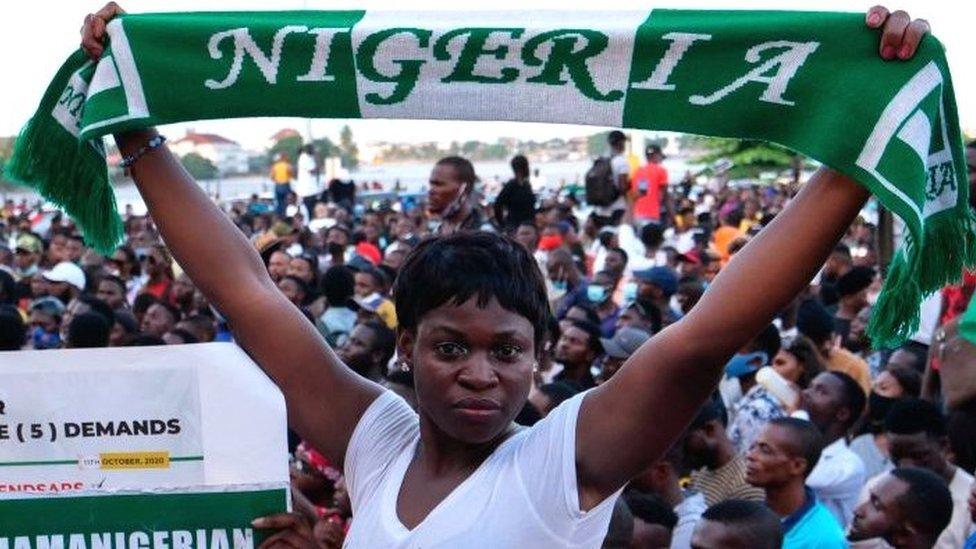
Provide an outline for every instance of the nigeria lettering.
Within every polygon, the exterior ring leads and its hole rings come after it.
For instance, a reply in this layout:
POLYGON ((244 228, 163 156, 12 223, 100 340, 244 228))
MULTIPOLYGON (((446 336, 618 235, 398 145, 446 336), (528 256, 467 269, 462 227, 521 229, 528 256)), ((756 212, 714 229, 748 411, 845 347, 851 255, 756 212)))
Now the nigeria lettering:
POLYGON ((0 536, 0 549, 254 549, 253 529, 249 528, 217 529, 136 531, 130 532, 78 533, 6 537, 0 536))
POLYGON ((623 90, 598 90, 587 63, 607 49, 609 37, 602 32, 586 29, 564 29, 548 31, 525 37, 525 28, 460 28, 443 33, 432 43, 433 31, 419 28, 390 28, 370 34, 362 41, 356 55, 357 66, 364 77, 373 82, 395 84, 388 95, 372 92, 365 95, 366 102, 381 105, 394 104, 404 101, 420 80, 422 66, 433 61, 454 61, 454 66, 448 75, 439 80, 444 83, 465 82, 489 84, 504 84, 519 81, 556 86, 572 83, 583 95, 593 100, 614 102, 624 98, 623 90), (460 41, 460 52, 455 58, 448 49, 452 41, 460 41), (385 66, 395 66, 396 70, 384 72, 378 69, 378 61, 385 66), (494 72, 477 72, 480 61, 482 69, 493 68, 494 72), (495 39, 497 46, 487 47, 489 39, 495 39), (517 58, 511 52, 516 49, 522 51, 517 58))
MULTIPOLYGON (((519 27, 463 27, 440 32, 418 27, 392 27, 366 33, 354 51, 356 71, 367 81, 385 86, 365 91, 364 100, 372 105, 393 105, 407 100, 421 82, 449 84, 455 83, 508 84, 517 82, 550 86, 573 86, 581 95, 594 101, 613 103, 624 99, 626 90, 600 87, 593 73, 610 44, 610 36, 598 30, 579 28, 532 31, 519 27), (450 64, 446 68, 428 71, 426 67, 440 63, 450 64)), ((295 80, 299 82, 332 82, 337 78, 329 66, 334 41, 340 34, 348 36, 350 29, 312 28, 302 25, 284 25, 259 43, 247 26, 214 33, 207 42, 210 59, 222 61, 229 50, 232 56, 223 78, 206 78, 204 86, 216 90, 229 88, 238 82, 246 60, 250 59, 269 85, 277 84, 282 62, 309 68, 295 80), (299 36, 304 37, 302 50, 287 46, 299 36), (307 35, 314 35, 314 45, 309 49, 307 35)), ((730 82, 719 82, 705 90, 683 90, 690 105, 712 105, 752 83, 762 85, 757 101, 787 106, 795 105, 786 95, 788 85, 806 61, 819 47, 819 42, 775 40, 755 44, 746 50, 743 59, 747 64, 741 76, 730 82)), ((649 76, 630 84, 633 89, 678 92, 677 87, 670 79, 698 44, 711 41, 713 35, 675 31, 661 36, 669 45, 649 76)))
POLYGON ((296 80, 313 82, 334 80, 334 76, 327 75, 326 66, 332 41, 340 29, 324 28, 310 28, 299 25, 289 25, 279 29, 273 36, 270 54, 266 54, 252 37, 248 28, 238 28, 216 33, 209 38, 208 51, 211 58, 217 60, 222 59, 224 54, 221 48, 221 43, 229 39, 233 45, 233 60, 226 76, 221 80, 209 79, 205 80, 205 86, 211 89, 221 89, 229 87, 236 83, 242 70, 245 57, 249 56, 256 65, 265 79, 270 84, 275 84, 282 58, 282 50, 286 35, 294 33, 302 33, 315 35, 316 39, 309 70, 305 75, 299 76, 296 80))

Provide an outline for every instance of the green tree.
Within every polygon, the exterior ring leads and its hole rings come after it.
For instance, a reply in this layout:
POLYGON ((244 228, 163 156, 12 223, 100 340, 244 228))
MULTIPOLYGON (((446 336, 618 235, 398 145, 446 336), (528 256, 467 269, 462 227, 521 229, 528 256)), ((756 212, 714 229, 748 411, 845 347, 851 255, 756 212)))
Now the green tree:
POLYGON ((724 158, 730 160, 734 165, 728 174, 732 178, 757 178, 761 173, 770 172, 778 175, 794 169, 798 155, 786 147, 760 140, 746 140, 700 136, 696 136, 685 143, 700 151, 692 160, 697 163, 708 164, 724 158))
POLYGON ((15 184, 5 176, 4 168, 12 153, 14 138, 12 137, 6 137, 4 138, 0 138, 0 191, 11 191, 15 189, 15 184))
POLYGON ((180 158, 185 169, 197 180, 206 180, 215 178, 218 172, 216 166, 208 159, 196 153, 190 153, 180 158))
POLYGON ((601 156, 607 154, 609 147, 607 139, 610 132, 606 131, 590 135, 587 138, 587 154, 592 157, 601 156))
POLYGON ((352 169, 358 166, 358 148, 353 139, 352 131, 349 125, 345 125, 341 130, 340 135, 340 142, 339 144, 341 165, 345 168, 352 169))
POLYGON ((273 162, 275 157, 280 153, 284 154, 292 163, 296 162, 299 150, 303 144, 301 136, 297 135, 291 135, 278 140, 268 151, 267 155, 268 163, 268 167, 273 162))

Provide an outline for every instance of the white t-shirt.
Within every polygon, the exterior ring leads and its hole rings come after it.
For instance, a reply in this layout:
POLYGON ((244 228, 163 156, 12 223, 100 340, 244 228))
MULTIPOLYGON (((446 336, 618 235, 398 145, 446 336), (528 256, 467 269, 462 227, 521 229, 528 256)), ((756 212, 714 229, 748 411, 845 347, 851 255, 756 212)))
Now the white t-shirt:
POLYGON ((842 527, 846 529, 852 518, 858 499, 858 495, 866 480, 865 467, 859 456, 849 449, 845 439, 841 437, 823 449, 819 460, 806 479, 806 485, 812 489, 821 503, 832 513, 842 527))
MULTIPOLYGON (((305 153, 301 153, 298 158, 296 178, 293 184, 293 189, 297 196, 302 197, 314 195, 320 192, 316 176, 313 172, 316 168, 315 160, 313 156, 305 153)), ((309 211, 309 216, 313 213, 309 211)))
POLYGON ((355 428, 346 453, 345 470, 354 518, 344 548, 447 548, 600 547, 607 531, 617 493, 587 512, 580 511, 576 480, 575 449, 576 421, 584 393, 566 401, 533 427, 520 431, 501 444, 477 469, 432 510, 425 519, 412 530, 408 530, 397 517, 396 503, 404 476, 419 442, 419 418, 399 396, 387 391, 371 404, 355 428))

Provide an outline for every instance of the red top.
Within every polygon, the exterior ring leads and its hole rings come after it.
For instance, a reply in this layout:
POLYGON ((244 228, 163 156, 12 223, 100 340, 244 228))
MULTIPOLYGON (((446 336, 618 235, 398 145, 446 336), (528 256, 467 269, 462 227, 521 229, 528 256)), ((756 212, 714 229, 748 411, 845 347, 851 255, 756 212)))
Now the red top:
POLYGON ((647 163, 639 168, 635 173, 632 179, 632 186, 631 191, 638 197, 635 203, 635 217, 645 219, 660 220, 662 189, 666 189, 668 182, 668 175, 666 169, 659 164, 647 163))

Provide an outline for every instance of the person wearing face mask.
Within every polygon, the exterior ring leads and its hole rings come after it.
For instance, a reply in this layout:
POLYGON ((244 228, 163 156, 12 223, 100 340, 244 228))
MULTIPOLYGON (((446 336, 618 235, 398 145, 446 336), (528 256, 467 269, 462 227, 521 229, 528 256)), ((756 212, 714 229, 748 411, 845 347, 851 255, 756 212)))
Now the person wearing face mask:
POLYGON ((30 307, 30 342, 33 349, 56 349, 61 347, 60 326, 65 309, 63 304, 56 298, 48 296, 35 300, 30 307))
POLYGON ((549 299, 556 318, 561 320, 573 306, 582 303, 589 303, 588 296, 588 282, 583 276, 576 264, 571 253, 565 248, 558 248, 549 253, 546 264, 549 299))
POLYGON ((616 287, 616 280, 614 273, 605 270, 597 273, 587 288, 587 298, 594 307, 598 317, 602 337, 607 338, 613 337, 620 312, 620 308, 613 298, 616 287))
POLYGON ((850 450, 860 457, 865 466, 866 478, 872 478, 881 473, 893 469, 888 449, 888 441, 884 429, 884 419, 893 404, 903 398, 919 396, 921 385, 921 375, 912 368, 891 364, 888 368, 880 373, 874 381, 868 400, 867 410, 859 428, 854 429, 857 434, 850 444, 850 450))
MULTIPOLYGON (((947 485, 952 501, 951 519, 932 546, 936 549, 962 548, 973 526, 967 502, 975 481, 972 475, 950 462, 947 455, 949 451, 945 417, 935 404, 916 398, 904 398, 893 405, 885 417, 884 426, 888 438, 892 461, 896 467, 918 467, 930 471, 936 475, 947 485)), ((853 528, 851 548, 860 549, 880 549, 890 547, 884 539, 855 534, 867 534, 860 528, 853 528)), ((888 474, 884 473, 871 479, 863 486, 858 501, 858 512, 863 512, 862 507, 879 488, 888 474)))
POLYGON ((784 405, 764 387, 756 382, 756 374, 760 368, 769 364, 771 357, 775 357, 782 345, 779 333, 775 326, 770 324, 763 331, 747 344, 725 365, 725 385, 732 387, 723 391, 723 399, 740 391, 742 396, 730 406, 726 404, 727 409, 731 410, 728 434, 739 452, 746 452, 764 427, 770 420, 788 415, 784 405))

